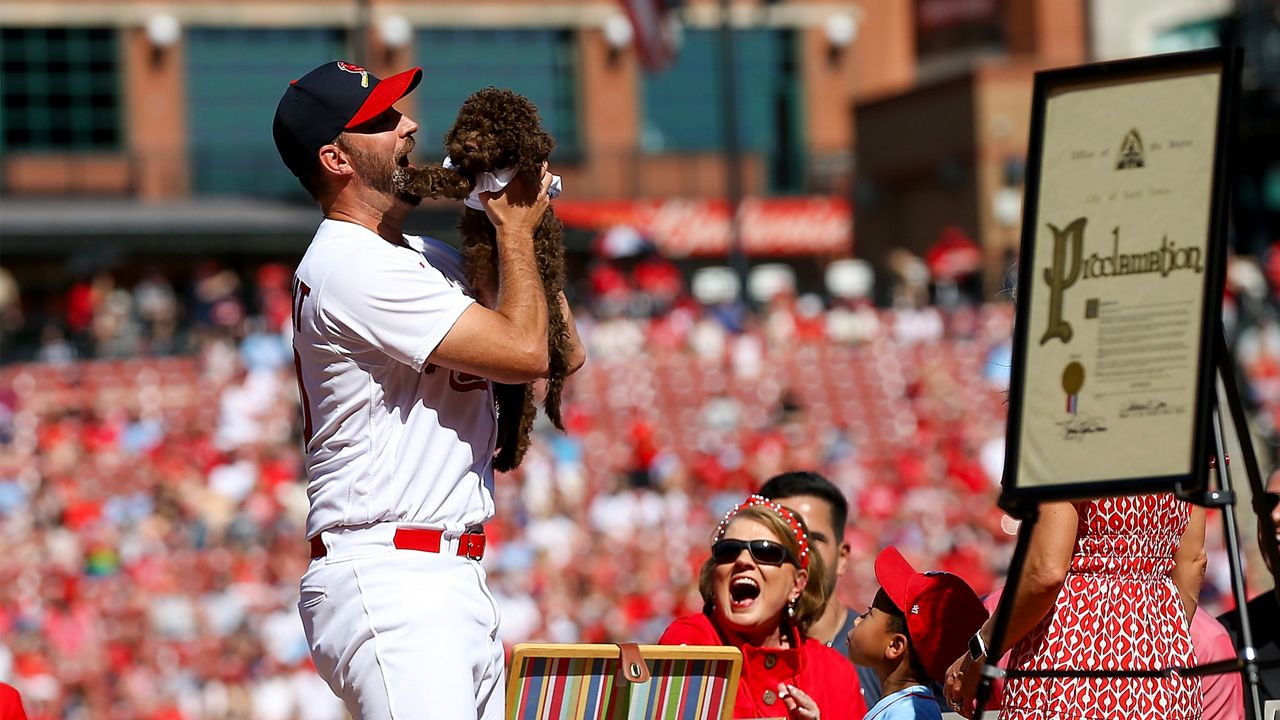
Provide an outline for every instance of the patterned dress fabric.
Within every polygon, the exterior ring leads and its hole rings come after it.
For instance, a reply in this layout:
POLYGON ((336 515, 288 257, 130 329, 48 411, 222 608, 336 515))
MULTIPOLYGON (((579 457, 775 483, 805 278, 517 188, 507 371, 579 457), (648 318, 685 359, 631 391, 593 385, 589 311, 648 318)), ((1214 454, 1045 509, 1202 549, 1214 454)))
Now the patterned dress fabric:
MULTIPOLYGON (((1176 550, 1190 517, 1190 506, 1167 494, 1092 500, 1077 504, 1079 519, 1070 570, 1052 612, 1026 637, 1013 648, 1008 667, 1019 670, 1154 670, 1195 664, 1184 610, 1170 575, 1176 550)), ((1199 720, 1202 702, 1198 678, 1106 679, 1010 678, 1005 691, 1001 720, 1199 720)))

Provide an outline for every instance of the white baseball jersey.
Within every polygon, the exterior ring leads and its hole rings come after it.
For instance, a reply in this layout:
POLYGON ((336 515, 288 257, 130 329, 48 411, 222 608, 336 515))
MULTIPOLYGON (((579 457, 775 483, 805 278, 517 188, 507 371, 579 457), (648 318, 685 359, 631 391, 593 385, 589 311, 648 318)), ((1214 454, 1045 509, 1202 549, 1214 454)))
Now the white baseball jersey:
POLYGON ((310 509, 305 528, 309 538, 328 528, 392 521, 455 529, 484 522, 493 515, 492 462, 496 439, 496 414, 490 382, 483 378, 426 364, 426 360, 474 300, 468 293, 459 256, 447 243, 405 235, 406 246, 393 245, 365 227, 327 218, 319 227, 293 279, 293 343, 302 401, 310 509))

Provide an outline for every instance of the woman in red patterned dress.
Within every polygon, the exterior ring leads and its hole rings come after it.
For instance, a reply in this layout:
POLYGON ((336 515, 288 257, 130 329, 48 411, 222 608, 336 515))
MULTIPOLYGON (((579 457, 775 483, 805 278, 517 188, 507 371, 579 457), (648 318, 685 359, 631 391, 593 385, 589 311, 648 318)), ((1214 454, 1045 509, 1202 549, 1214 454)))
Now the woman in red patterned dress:
MULTIPOLYGON (((1204 510, 1176 499, 1170 494, 1045 503, 1032 532, 1027 559, 1016 589, 1005 645, 1013 644, 1009 670, 1154 670, 1194 664, 1189 629, 1206 563, 1204 549, 1204 510)), ((1114 679, 1012 678, 1006 683, 1001 720, 1200 720, 1202 703, 1198 678, 1128 678, 1114 679)), ((953 708, 970 717, 978 675, 977 663, 966 653, 949 669, 945 692, 953 708)), ((972 646, 985 648, 993 633, 994 617, 981 628, 972 646)))

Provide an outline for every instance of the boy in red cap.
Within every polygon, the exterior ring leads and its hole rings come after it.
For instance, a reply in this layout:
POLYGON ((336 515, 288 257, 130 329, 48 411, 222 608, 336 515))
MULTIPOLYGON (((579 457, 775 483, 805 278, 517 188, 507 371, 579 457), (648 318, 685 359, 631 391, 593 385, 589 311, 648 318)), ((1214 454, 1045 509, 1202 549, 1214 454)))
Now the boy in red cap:
POLYGON ((888 547, 876 558, 875 573, 881 587, 868 610, 858 618, 849 634, 849 657, 854 663, 874 668, 881 680, 884 696, 867 713, 865 720, 941 720, 941 710, 929 686, 931 682, 940 682, 954 659, 966 651, 968 641, 988 617, 988 613, 976 593, 958 576, 944 572, 916 572, 895 547, 888 547))

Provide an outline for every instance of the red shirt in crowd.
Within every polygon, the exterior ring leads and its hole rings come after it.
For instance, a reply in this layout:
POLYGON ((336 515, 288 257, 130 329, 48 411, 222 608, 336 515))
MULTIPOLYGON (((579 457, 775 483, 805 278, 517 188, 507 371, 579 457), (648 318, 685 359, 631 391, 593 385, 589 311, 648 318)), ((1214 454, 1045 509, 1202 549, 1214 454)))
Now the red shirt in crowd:
MULTIPOLYGON (((867 713, 853 665, 825 644, 805 637, 799 648, 766 648, 743 645, 737 646, 743 654, 744 661, 733 714, 734 718, 769 718, 786 717, 787 711, 784 701, 775 695, 779 682, 789 683, 812 697, 819 707, 823 720, 860 720, 867 713)), ((705 612, 677 618, 664 632, 658 643, 668 645, 730 645, 705 612)))
POLYGON ((27 716, 24 710, 20 695, 16 689, 9 685, 0 682, 0 719, 7 720, 27 720, 27 716))

